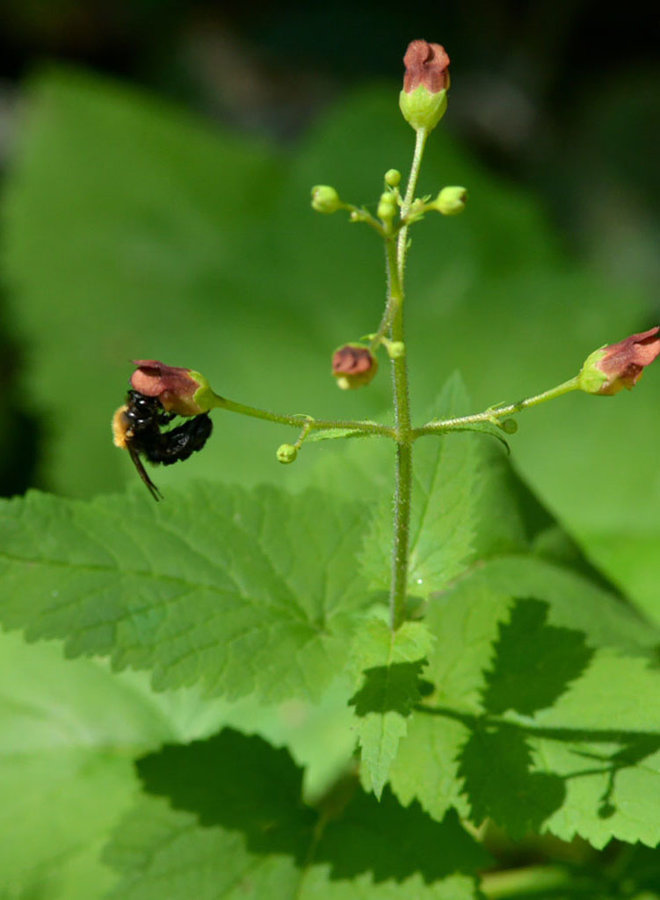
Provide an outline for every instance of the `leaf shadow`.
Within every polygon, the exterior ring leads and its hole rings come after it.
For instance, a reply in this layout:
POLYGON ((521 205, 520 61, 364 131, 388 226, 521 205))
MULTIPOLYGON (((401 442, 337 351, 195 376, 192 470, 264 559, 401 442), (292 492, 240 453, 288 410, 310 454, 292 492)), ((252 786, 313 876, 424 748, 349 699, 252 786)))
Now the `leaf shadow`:
POLYGON ((394 711, 404 717, 410 716, 414 707, 421 697, 421 673, 427 663, 426 658, 410 662, 394 663, 388 666, 378 666, 363 670, 363 685, 349 701, 349 705, 354 706, 356 716, 363 717, 371 713, 383 714, 394 711))
POLYGON ((512 712, 518 716, 530 716, 537 711, 550 707, 589 666, 594 652, 587 644, 583 632, 547 624, 548 603, 532 598, 518 598, 512 607, 509 621, 500 625, 492 662, 486 672, 481 697, 484 712, 480 715, 470 715, 443 708, 418 705, 417 709, 459 720, 468 728, 468 735, 458 755, 458 769, 475 823, 490 818, 505 827, 514 838, 538 829, 565 802, 568 779, 594 774, 607 774, 608 780, 596 814, 603 819, 617 812, 613 801, 616 776, 622 769, 637 765, 645 758, 660 749, 660 735, 609 730, 540 727, 511 718, 503 719, 503 715, 512 712), (543 738, 578 745, 589 745, 589 749, 571 748, 573 753, 598 763, 591 768, 566 774, 538 771, 534 758, 535 745, 543 738), (592 751, 591 747, 597 743, 609 744, 602 754, 592 751))
POLYGON ((510 709, 529 716, 536 711, 551 706, 586 669, 593 656, 593 650, 587 646, 584 634, 575 630, 547 624, 549 606, 546 602, 531 598, 515 599, 508 622, 500 624, 498 638, 494 646, 494 658, 490 669, 485 674, 487 683, 482 691, 483 708, 488 714, 499 715, 510 709))
POLYGON ((197 818, 201 829, 213 828, 242 833, 248 852, 269 857, 275 854, 290 856, 301 870, 313 864, 329 864, 332 880, 349 879, 370 871, 374 882, 393 880, 402 882, 418 871, 429 885, 457 872, 471 874, 490 862, 484 850, 462 827, 453 811, 440 822, 433 820, 416 801, 404 808, 386 788, 380 802, 362 790, 356 777, 351 775, 333 800, 312 807, 302 802, 302 772, 285 749, 274 748, 262 738, 227 728, 215 736, 186 745, 168 746, 139 760, 136 766, 144 789, 149 794, 167 797, 173 809, 191 811, 197 818))

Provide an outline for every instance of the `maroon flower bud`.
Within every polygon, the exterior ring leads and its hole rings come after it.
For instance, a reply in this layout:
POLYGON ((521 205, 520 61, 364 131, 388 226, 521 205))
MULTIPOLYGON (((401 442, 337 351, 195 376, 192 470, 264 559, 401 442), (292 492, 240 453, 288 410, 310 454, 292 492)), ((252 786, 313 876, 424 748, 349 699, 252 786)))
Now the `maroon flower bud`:
POLYGON ((632 335, 617 343, 603 347, 593 352, 586 360, 578 376, 578 386, 586 392, 603 395, 614 395, 623 388, 630 390, 639 380, 645 367, 654 361, 660 354, 660 325, 644 332, 632 335))
POLYGON ((334 352, 332 359, 332 372, 337 380, 337 385, 343 389, 353 389, 368 384, 376 374, 379 366, 376 359, 368 348, 358 344, 346 344, 334 352))
POLYGON ((405 119, 414 129, 429 132, 437 125, 447 109, 447 91, 450 83, 449 70, 450 59, 441 45, 420 40, 410 42, 404 58, 405 68, 404 85, 399 98, 400 108, 405 119))
POLYGON ((133 360, 134 364, 138 367, 131 377, 130 382, 133 389, 148 397, 157 397, 165 410, 183 416, 192 416, 208 411, 209 405, 204 402, 208 393, 208 381, 199 373, 186 368, 169 366, 156 360, 133 360))

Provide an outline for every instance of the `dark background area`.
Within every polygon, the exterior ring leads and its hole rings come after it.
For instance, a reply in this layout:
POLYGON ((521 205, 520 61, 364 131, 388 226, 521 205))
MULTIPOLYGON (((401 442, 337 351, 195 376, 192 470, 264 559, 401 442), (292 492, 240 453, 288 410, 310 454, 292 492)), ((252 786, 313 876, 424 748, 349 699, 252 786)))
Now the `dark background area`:
MULTIPOLYGON (((614 279, 633 280, 654 297, 660 283, 658 257, 660 178, 657 156, 660 134, 660 75, 657 9, 640 3, 607 6, 593 2, 419 2, 406 8, 396 4, 335 2, 331 4, 287 3, 219 4, 166 0, 18 0, 2 4, 0 39, 0 165, 10 154, 25 79, 44 62, 56 61, 87 68, 133 83, 240 130, 291 144, 321 110, 356 84, 393 78, 393 60, 400 59, 409 40, 420 37, 445 44, 453 61, 452 111, 446 126, 489 168, 533 192, 562 232, 568 251, 592 262, 614 279)), ((7 440, 0 468, 0 493, 19 493, 31 483, 44 428, 13 389, 21 348, 0 316, 2 419, 7 440)))

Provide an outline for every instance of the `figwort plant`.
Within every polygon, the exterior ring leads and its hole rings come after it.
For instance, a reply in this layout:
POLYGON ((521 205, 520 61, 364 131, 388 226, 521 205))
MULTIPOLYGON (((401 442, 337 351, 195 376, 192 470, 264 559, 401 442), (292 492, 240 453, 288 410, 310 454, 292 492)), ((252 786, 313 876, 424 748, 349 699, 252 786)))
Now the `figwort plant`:
POLYGON ((426 420, 414 421, 404 317, 416 310, 404 287, 411 239, 427 215, 456 216, 466 208, 467 188, 452 185, 420 198, 417 188, 425 147, 448 107, 449 57, 440 45, 414 40, 407 49, 400 109, 416 135, 408 180, 389 168, 375 210, 348 202, 330 185, 312 187, 312 209, 321 214, 347 213, 351 224, 367 226, 385 247, 386 297, 381 320, 332 354, 332 376, 344 391, 367 387, 387 362, 391 373, 393 417, 385 422, 269 412, 219 396, 198 371, 137 359, 128 396, 113 418, 114 442, 127 451, 154 499, 160 495, 143 464, 184 461, 208 444, 212 411, 234 412, 294 428, 294 437, 276 450, 280 463, 293 464, 307 441, 368 437, 353 449, 367 457, 376 442, 392 446, 394 480, 380 505, 362 497, 373 486, 363 471, 354 497, 315 489, 294 494, 274 485, 253 489, 202 481, 168 493, 168 503, 154 504, 143 491, 78 502, 37 492, 0 504, 0 620, 6 629, 23 629, 28 641, 60 639, 75 665, 7 642, 6 666, 35 675, 20 681, 1 715, 20 722, 2 738, 7 749, 7 832, 0 844, 0 895, 177 900, 247 897, 477 900, 484 897, 658 897, 660 824, 660 701, 656 653, 660 635, 587 560, 515 473, 500 445, 517 430, 514 416, 574 390, 609 396, 634 385, 660 351, 659 326, 592 352, 574 377, 539 394, 466 415, 467 400, 457 377, 450 381, 426 420), (55 711, 43 730, 33 724, 43 706, 55 711), (150 672, 152 691, 134 673, 114 674, 128 668, 150 672), (24 712, 20 697, 37 694, 24 712))
MULTIPOLYGON (((406 70, 399 101, 402 114, 415 132, 413 158, 405 191, 401 191, 401 172, 392 168, 384 174, 384 187, 375 212, 342 200, 336 188, 325 184, 312 187, 312 208, 323 215, 347 210, 351 222, 369 225, 385 245, 387 295, 384 313, 376 331, 337 349, 332 358, 332 372, 340 389, 355 389, 369 384, 378 372, 377 353, 382 347, 390 358, 394 427, 370 421, 327 420, 311 416, 279 414, 248 406, 217 395, 199 372, 169 366, 155 360, 141 360, 131 380, 132 389, 147 397, 158 399, 166 412, 192 417, 219 408, 299 428, 297 441, 279 446, 276 458, 285 465, 294 462, 305 440, 316 432, 330 432, 332 437, 350 437, 360 434, 382 436, 395 441, 396 453, 390 605, 390 627, 395 630, 409 617, 406 606, 413 476, 413 447, 418 438, 460 431, 487 431, 512 435, 517 427, 512 415, 575 390, 606 396, 634 386, 647 366, 660 354, 660 325, 592 352, 576 376, 544 392, 512 403, 494 405, 481 412, 455 418, 433 420, 415 427, 412 420, 405 335, 405 271, 411 242, 409 230, 431 212, 453 217, 466 209, 467 189, 462 186, 443 186, 434 198, 415 196, 427 139, 446 113, 450 58, 442 46, 419 40, 410 43, 404 58, 406 70)), ((114 441, 120 447, 131 447, 131 423, 124 422, 114 441)))

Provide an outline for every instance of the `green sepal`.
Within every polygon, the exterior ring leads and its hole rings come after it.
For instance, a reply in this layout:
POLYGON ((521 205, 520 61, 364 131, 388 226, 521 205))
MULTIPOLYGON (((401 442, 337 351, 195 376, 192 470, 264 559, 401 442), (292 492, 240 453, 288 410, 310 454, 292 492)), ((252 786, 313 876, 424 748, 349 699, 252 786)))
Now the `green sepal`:
POLYGON ((428 132, 432 131, 445 114, 447 107, 447 90, 442 90, 435 93, 430 92, 424 85, 420 84, 417 88, 408 93, 402 89, 399 96, 399 105, 404 118, 416 131, 422 129, 428 132))
POLYGON ((201 373, 190 370, 190 374, 200 385, 193 395, 193 401, 199 408, 200 413, 207 412, 214 408, 224 405, 224 399, 212 390, 208 381, 201 373))
POLYGON ((578 375, 578 383, 579 389, 592 394, 599 394, 603 386, 608 380, 608 376, 596 365, 602 360, 606 353, 606 347, 601 347, 590 354, 585 361, 578 375))

